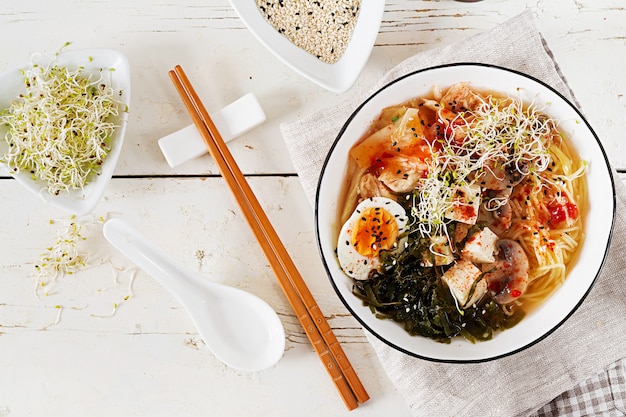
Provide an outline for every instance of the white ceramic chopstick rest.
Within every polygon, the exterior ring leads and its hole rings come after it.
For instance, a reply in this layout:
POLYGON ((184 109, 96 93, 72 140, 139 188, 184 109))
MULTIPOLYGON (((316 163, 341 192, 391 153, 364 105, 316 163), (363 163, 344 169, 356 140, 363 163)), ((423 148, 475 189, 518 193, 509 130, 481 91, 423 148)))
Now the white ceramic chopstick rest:
POLYGON ((207 281, 190 270, 175 262, 172 258, 141 235, 130 225, 119 219, 110 219, 104 224, 103 231, 105 238, 116 248, 170 291, 187 310, 209 350, 219 359, 227 365, 241 371, 254 372, 268 368, 276 364, 282 356, 285 348, 285 337, 283 325, 276 313, 265 301, 250 293, 240 289, 207 281))
MULTIPOLYGON (((226 143, 266 121, 266 116, 254 93, 248 93, 222 109, 210 115, 216 127, 226 143)), ((209 151, 194 124, 161 138, 158 142, 161 150, 170 167, 175 167, 187 161, 205 154, 209 151)))

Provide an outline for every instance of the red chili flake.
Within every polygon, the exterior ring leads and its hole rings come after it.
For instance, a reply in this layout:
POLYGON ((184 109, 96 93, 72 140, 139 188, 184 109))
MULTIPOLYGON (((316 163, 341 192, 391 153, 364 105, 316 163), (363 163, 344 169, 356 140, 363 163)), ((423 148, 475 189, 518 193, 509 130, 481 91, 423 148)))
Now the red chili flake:
POLYGON ((556 201, 548 205, 548 209, 551 216, 550 220, 552 224, 558 224, 565 221, 569 219, 576 219, 578 216, 578 209, 575 204, 570 202, 562 203, 556 201))

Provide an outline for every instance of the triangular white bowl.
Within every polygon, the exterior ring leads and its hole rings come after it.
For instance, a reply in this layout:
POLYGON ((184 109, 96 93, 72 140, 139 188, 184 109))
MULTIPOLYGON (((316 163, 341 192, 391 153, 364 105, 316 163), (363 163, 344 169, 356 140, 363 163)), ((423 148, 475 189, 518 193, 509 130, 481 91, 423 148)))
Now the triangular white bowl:
POLYGON ((385 4, 384 0, 365 0, 361 2, 358 18, 350 41, 340 60, 332 64, 326 63, 309 53, 298 47, 288 39, 282 35, 265 19, 254 0, 230 0, 232 6, 248 28, 265 47, 294 71, 313 82, 333 92, 344 92, 350 88, 357 79, 368 59, 379 31, 385 4))
MULTIPOLYGON (((34 63, 43 66, 54 60, 57 65, 67 67, 71 69, 82 65, 87 72, 96 74, 101 69, 110 74, 110 82, 113 89, 122 93, 118 98, 121 103, 120 114, 115 122, 117 126, 111 141, 111 150, 103 164, 99 175, 94 178, 81 190, 74 190, 56 195, 49 194, 45 181, 31 179, 31 174, 23 172, 13 173, 6 164, 0 162, 0 168, 7 174, 12 176, 27 189, 51 205, 62 209, 70 213, 79 215, 89 213, 96 206, 103 194, 113 174, 123 144, 128 115, 128 109, 130 101, 130 70, 127 58, 121 53, 115 50, 107 49, 85 49, 63 52, 57 56, 37 58, 34 63)), ((0 110, 9 107, 12 101, 16 100, 19 94, 25 92, 22 70, 27 70, 32 64, 15 69, 0 74, 0 110)), ((0 126, 0 155, 5 155, 8 144, 4 139, 7 130, 6 126, 0 126)))

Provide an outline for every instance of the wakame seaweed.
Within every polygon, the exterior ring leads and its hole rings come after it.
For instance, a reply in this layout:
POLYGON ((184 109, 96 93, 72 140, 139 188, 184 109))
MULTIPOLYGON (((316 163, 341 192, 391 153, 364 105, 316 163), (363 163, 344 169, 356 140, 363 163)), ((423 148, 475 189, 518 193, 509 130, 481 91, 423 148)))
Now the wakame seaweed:
POLYGON ((462 309, 441 278, 448 266, 423 267, 423 254, 428 246, 428 240, 413 234, 408 237, 406 248, 400 253, 381 252, 382 268, 371 272, 368 280, 354 280, 354 293, 376 312, 377 316, 382 319, 390 319, 402 324, 409 334, 428 337, 444 343, 450 343, 453 337, 461 336, 471 342, 487 340, 491 339, 496 331, 511 328, 523 318, 524 312, 518 309, 512 314, 507 313, 487 293, 479 303, 462 309))

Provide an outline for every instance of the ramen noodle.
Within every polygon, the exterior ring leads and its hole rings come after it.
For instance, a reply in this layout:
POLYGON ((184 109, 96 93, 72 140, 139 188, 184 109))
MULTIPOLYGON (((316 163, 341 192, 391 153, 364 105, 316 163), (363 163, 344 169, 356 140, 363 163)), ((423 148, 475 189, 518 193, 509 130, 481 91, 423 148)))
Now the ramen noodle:
POLYGON ((490 339, 495 332, 516 325, 529 309, 549 296, 562 282, 583 238, 583 219, 586 201, 585 163, 578 158, 556 121, 534 103, 524 103, 521 99, 473 89, 468 83, 459 83, 445 89, 434 88, 433 94, 383 109, 366 134, 350 151, 336 256, 343 271, 353 279, 355 294, 363 299, 378 316, 400 322, 408 332, 447 342, 458 335, 472 341, 490 339))

